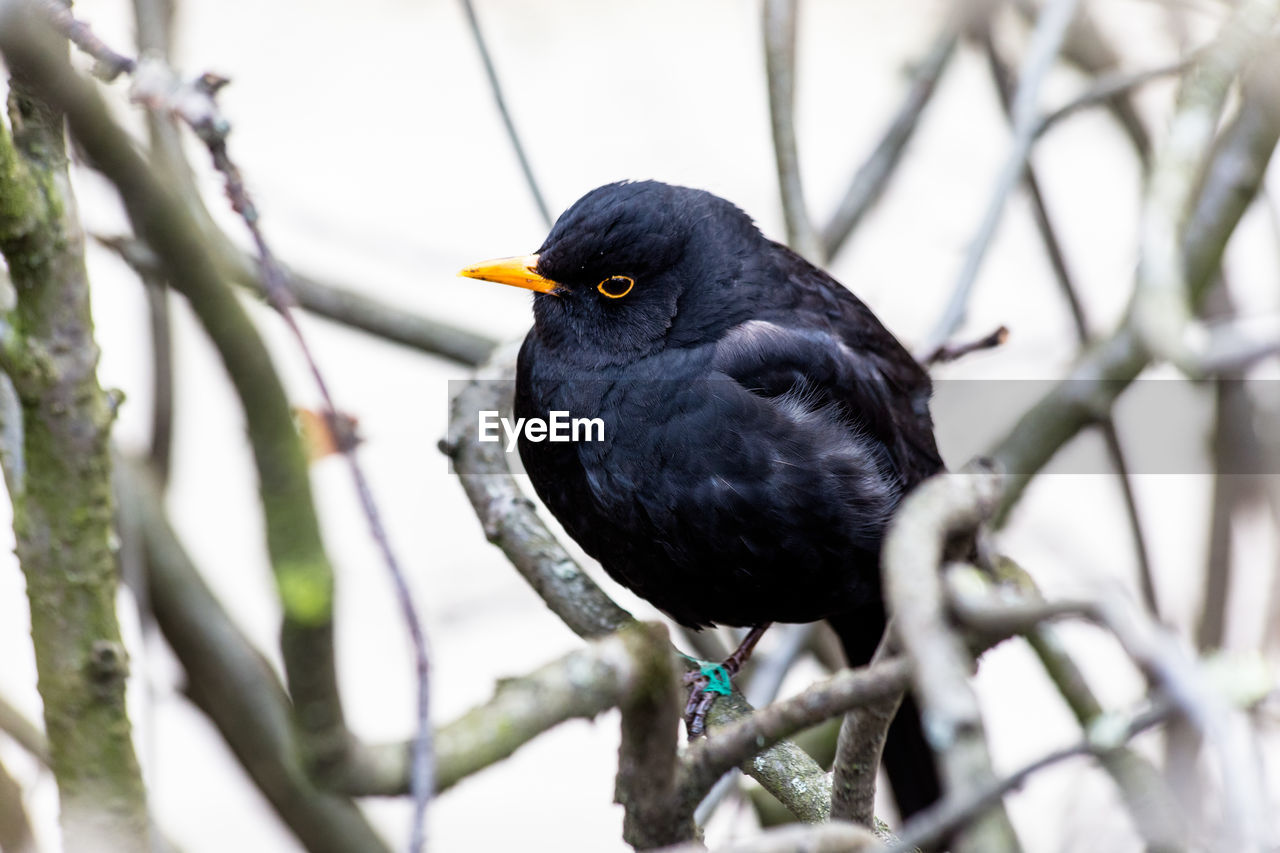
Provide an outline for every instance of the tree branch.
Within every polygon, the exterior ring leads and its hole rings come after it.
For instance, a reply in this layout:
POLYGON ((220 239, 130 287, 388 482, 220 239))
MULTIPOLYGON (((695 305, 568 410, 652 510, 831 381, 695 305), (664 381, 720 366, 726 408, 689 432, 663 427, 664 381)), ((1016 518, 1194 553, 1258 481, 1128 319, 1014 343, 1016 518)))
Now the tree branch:
MULTIPOLYGON (((936 752, 947 792, 952 795, 975 786, 984 787, 995 781, 977 700, 968 678, 973 661, 961 640, 948 629, 939 572, 949 536, 970 533, 994 510, 999 498, 999 480, 991 471, 975 466, 958 473, 938 475, 920 485, 907 496, 891 523, 885 540, 882 561, 886 601, 894 617, 900 643, 915 667, 913 681, 926 735, 936 752)), ((954 842, 957 852, 1019 850, 1017 839, 1001 805, 967 826, 954 842)))
POLYGON ((488 367, 473 379, 454 392, 448 438, 440 447, 449 457, 489 541, 500 547, 518 571, 558 617, 578 635, 587 639, 607 635, 632 620, 632 616, 613 602, 558 543, 510 473, 501 443, 479 443, 476 425, 479 411, 497 410, 509 416, 514 386, 508 371, 488 367))
MULTIPOLYGON (((311 853, 348 853, 388 850, 353 802, 320 789, 309 775, 304 754, 294 737, 293 712, 288 698, 270 665, 237 628, 205 584, 165 517, 160 496, 144 466, 118 459, 116 484, 124 536, 137 534, 145 548, 148 595, 160 629, 188 675, 187 694, 217 728, 233 754, 288 827, 311 853)), ((407 759, 399 774, 402 784, 407 777, 407 759)))
POLYGON ((907 683, 909 675, 907 662, 899 658, 871 668, 844 670, 788 699, 780 701, 756 711, 747 718, 715 728, 707 739, 693 743, 687 750, 681 767, 679 785, 681 797, 699 801, 722 774, 748 760, 764 746, 849 710, 900 694, 907 683))
MULTIPOLYGON (((67 170, 62 105, 45 98, 30 62, 5 50, 5 59, 13 75, 9 97, 14 134, 0 125, 0 245, 18 294, 13 327, 23 330, 20 348, 39 356, 25 359, 11 376, 22 410, 21 481, 12 451, 4 455, 13 507, 16 551, 26 579, 32 633, 52 769, 58 784, 63 842, 67 850, 144 851, 150 844, 145 790, 133 746, 124 689, 128 666, 115 611, 117 583, 114 558, 108 438, 114 411, 96 376, 98 350, 93 335, 83 244, 67 170)), ((0 20, 0 48, 14 39, 7 21, 0 20)))
POLYGON ((29 720, 16 708, 1 696, 0 699, 0 730, 44 765, 49 766, 51 760, 48 741, 43 732, 36 724, 29 720))
POLYGON ((867 212, 878 202, 892 177, 955 50, 959 35, 959 22, 954 14, 948 17, 922 60, 916 65, 904 100, 872 152, 856 172, 838 206, 821 234, 822 257, 831 259, 840 251, 867 212))
POLYGON ((490 88, 508 136, 518 160, 528 188, 544 224, 549 228, 554 221, 547 203, 532 169, 530 162, 506 103, 501 84, 477 18, 472 0, 461 0, 461 4, 483 65, 490 88))
MULTIPOLYGON (((1078 342, 1083 347, 1090 341, 1091 335, 1075 284, 1045 202, 1034 164, 1028 161, 1023 180, 1031 200, 1036 224, 1057 283, 1070 309, 1078 342)), ((1098 422, 1110 458, 1119 480, 1133 542, 1140 584, 1146 604, 1152 613, 1160 614, 1152 567, 1126 457, 1114 421, 1107 415, 1098 422)), ((980 35, 1005 116, 1012 121, 1013 84, 1010 72, 997 51, 990 29, 986 28, 980 35)))
MULTIPOLYGON (((1241 107, 1219 137, 1204 175, 1196 207, 1185 227, 1181 246, 1186 259, 1188 293, 1194 307, 1201 303, 1219 263, 1229 237, 1258 190, 1280 134, 1280 58, 1266 54, 1243 86, 1241 107)), ((1116 399, 1150 362, 1127 323, 1109 338, 1088 349, 1064 379, 1024 414, 1016 425, 989 453, 1007 475, 997 524, 1003 520, 1032 477, 1080 430, 1108 414, 1116 399)))
POLYGON ((333 577, 314 512, 308 468, 285 394, 263 342, 235 297, 216 274, 217 263, 204 246, 200 230, 187 207, 157 179, 136 152, 129 137, 114 122, 96 91, 73 72, 52 46, 52 34, 26 13, 26 3, 8 4, 0 28, 0 47, 9 62, 24 67, 40 93, 66 112, 70 129, 91 165, 114 183, 137 233, 158 253, 169 280, 182 290, 217 349, 244 409, 260 482, 269 553, 284 613, 281 643, 295 709, 306 738, 307 751, 320 764, 340 757, 349 740, 338 695, 333 660, 333 577))
POLYGON ((932 353, 944 344, 961 326, 967 313, 967 304, 983 260, 1003 216, 1006 201, 1023 174, 1035 136, 1038 119, 1037 111, 1040 88, 1055 60, 1080 0, 1048 0, 1037 22, 1023 67, 1018 74, 1018 87, 1011 107, 1013 130, 1010 148, 998 175, 985 211, 947 305, 921 348, 921 353, 932 353))
POLYGON ((801 177, 794 119, 795 103, 795 64, 797 17, 799 0, 764 0, 762 7, 762 24, 769 105, 777 175, 787 235, 787 243, 804 257, 817 261, 822 257, 823 249, 808 212, 801 177))
POLYGON ((1218 120, 1231 85, 1266 41, 1273 41, 1269 33, 1280 11, 1277 0, 1251 0, 1240 5, 1183 81, 1178 94, 1178 107, 1166 137, 1156 154, 1142 212, 1140 252, 1131 321, 1140 342, 1156 358, 1166 359, 1195 375, 1202 370, 1199 363, 1210 342, 1205 331, 1194 324, 1194 300, 1183 241, 1185 224, 1191 215, 1206 164, 1212 154, 1218 120))
MULTIPOLYGON (((770 829, 751 839, 731 842, 726 846, 717 849, 715 853, 875 853, 884 849, 879 837, 865 828, 843 821, 833 821, 816 825, 798 826, 793 825, 770 829)), ((661 849, 660 853, 705 853, 706 847, 699 843, 690 843, 661 849)))

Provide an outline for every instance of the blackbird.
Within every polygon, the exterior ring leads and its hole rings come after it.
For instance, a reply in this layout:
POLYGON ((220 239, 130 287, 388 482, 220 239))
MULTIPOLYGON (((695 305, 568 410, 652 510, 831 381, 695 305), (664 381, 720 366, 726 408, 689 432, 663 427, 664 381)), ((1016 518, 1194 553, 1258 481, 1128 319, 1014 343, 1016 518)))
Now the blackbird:
MULTIPOLYGON (((931 390, 928 375, 863 302, 821 269, 761 233, 744 211, 708 192, 651 181, 611 183, 589 192, 560 216, 536 254, 487 262, 462 271, 465 276, 532 289, 535 322, 518 355, 515 416, 550 419, 552 411, 602 421, 603 440, 553 441, 519 437, 520 457, 538 495, 569 533, 614 578, 690 629, 722 624, 754 628, 726 666, 734 671, 769 623, 827 620, 837 631, 851 666, 868 662, 887 624, 880 587, 879 556, 886 523, 908 489, 942 469, 928 406, 931 390)), ((939 797, 938 775, 912 700, 907 696, 888 734, 883 758, 900 810, 907 817, 939 797)))

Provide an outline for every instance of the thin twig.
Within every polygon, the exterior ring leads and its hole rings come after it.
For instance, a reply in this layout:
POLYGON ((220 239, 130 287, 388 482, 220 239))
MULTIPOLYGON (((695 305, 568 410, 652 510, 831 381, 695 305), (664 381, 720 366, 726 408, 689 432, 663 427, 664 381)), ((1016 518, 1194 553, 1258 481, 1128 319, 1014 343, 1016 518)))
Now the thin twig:
MULTIPOLYGON (((1220 135, 1202 181, 1198 201, 1186 225, 1182 240, 1191 303, 1198 307, 1208 291, 1227 242, 1262 183, 1280 134, 1280 58, 1274 52, 1260 56, 1255 70, 1244 79, 1241 107, 1220 135)), ((1006 516, 1032 477, 1079 431, 1109 413, 1117 398, 1150 362, 1150 356, 1139 345, 1133 330, 1127 324, 1085 352, 1063 380, 1025 413, 1019 421, 989 452, 1007 474, 999 519, 1006 516)))
POLYGON ((1049 0, 1039 18, 1023 66, 1018 75, 1019 85, 1011 106, 1013 129, 1010 147, 994 185, 985 211, 947 304, 921 349, 925 353, 933 352, 946 342, 961 325, 966 317, 968 302, 983 261, 1002 218, 1006 202, 1022 176, 1035 136, 1038 115, 1037 110, 1040 89, 1055 60, 1080 0, 1049 0))
POLYGON ((528 188, 545 225, 549 228, 554 221, 548 205, 538 183, 506 102, 500 80, 478 21, 472 0, 460 0, 485 71, 495 103, 498 109, 508 136, 518 160, 528 188))
MULTIPOLYGON (((1120 55, 1107 36, 1094 21, 1088 6, 1080 6, 1069 27, 1060 51, 1061 59, 1093 77, 1115 72, 1120 66, 1120 55)), ((1144 169, 1149 165, 1151 145, 1150 135, 1129 94, 1121 91, 1106 102, 1108 111, 1113 115, 1131 141, 1144 169)), ((1042 0, 1017 0, 1012 5, 1027 22, 1035 22, 1043 8, 1042 0)))
MULTIPOLYGON (((280 265, 298 307, 312 314, 397 344, 473 367, 485 363, 497 345, 496 339, 433 318, 413 313, 403 307, 381 301, 340 284, 322 280, 280 265)), ((220 267, 232 282, 265 297, 260 265, 256 258, 238 249, 218 230, 208 232, 220 267)), ((141 275, 161 270, 160 260, 150 247, 134 238, 94 235, 96 240, 116 252, 141 275)))
POLYGON ((858 169, 832 217, 820 234, 823 258, 832 259, 845 244, 864 216, 879 200, 893 175, 954 52, 959 36, 959 22, 956 15, 950 15, 924 57, 915 67, 904 99, 873 151, 858 169))
MULTIPOLYGON (((1078 343, 1083 347, 1090 341, 1091 335, 1074 280, 1067 264, 1065 255, 1049 214, 1034 164, 1028 160, 1024 174, 1024 183, 1031 199, 1036 225, 1060 290, 1070 309, 1078 343)), ((1134 547, 1143 599, 1153 614, 1160 614, 1152 566, 1126 456, 1113 420, 1108 416, 1101 418, 1099 424, 1110 459, 1118 477, 1134 547)), ((1011 72, 1000 56, 989 28, 982 32, 981 38, 988 63, 1006 117, 1011 120, 1014 87, 1011 72)))
POLYGON ((945 342, 936 349, 925 356, 921 362, 926 366, 933 366, 937 364, 952 362, 972 353, 989 349, 997 348, 1007 342, 1009 331, 1007 327, 1001 325, 990 333, 976 340, 954 344, 945 342))
POLYGON ((48 742, 42 730, 19 711, 4 698, 0 696, 0 730, 44 765, 48 767, 50 760, 48 742))
POLYGON ((13 853, 37 853, 34 837, 29 817, 23 801, 23 790, 4 765, 0 762, 0 849, 13 853))
POLYGON ((764 0, 762 7, 762 25, 771 125, 777 175, 788 244, 800 254, 817 262, 822 256, 822 248, 807 209, 800 171, 794 116, 795 109, 796 33, 799 0, 764 0))
POLYGON ((932 808, 911 819, 901 831, 897 842, 889 848, 889 853, 907 853, 916 848, 931 849, 969 821, 1000 801, 1007 794, 1019 788, 1035 773, 1070 758, 1089 755, 1102 758, 1137 735, 1168 718, 1172 710, 1168 703, 1158 703, 1132 716, 1118 731, 1109 731, 1103 741, 1088 737, 1076 744, 1050 753, 1024 766, 1018 770, 994 782, 949 796, 932 808))
POLYGON ((95 74, 109 83, 123 73, 133 73, 138 64, 133 58, 117 53, 96 36, 87 25, 73 17, 68 6, 56 0, 36 0, 49 21, 79 49, 96 60, 95 74))
POLYGON ((247 774, 307 850, 346 853, 387 850, 357 806, 347 798, 319 789, 306 770, 305 759, 292 733, 290 701, 271 665, 242 633, 210 590, 169 524, 158 489, 144 466, 117 457, 115 482, 122 537, 139 536, 146 555, 148 597, 161 630, 187 675, 188 697, 209 718, 247 774))
POLYGON ((1062 120, 1082 110, 1113 101, 1119 96, 1127 94, 1151 82, 1182 73, 1196 60, 1198 54, 1194 52, 1189 55, 1168 63, 1138 72, 1122 73, 1113 73, 1098 77, 1086 90, 1065 104, 1042 116, 1035 131, 1037 137, 1042 136, 1062 120))

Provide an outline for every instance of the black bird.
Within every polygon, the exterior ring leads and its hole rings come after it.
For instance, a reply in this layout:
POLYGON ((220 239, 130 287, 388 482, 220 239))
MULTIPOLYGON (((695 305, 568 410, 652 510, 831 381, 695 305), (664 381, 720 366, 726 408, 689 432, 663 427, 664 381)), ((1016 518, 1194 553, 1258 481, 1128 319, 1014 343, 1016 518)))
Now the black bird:
MULTIPOLYGON (((766 239, 743 211, 712 193, 650 181, 614 183, 592 190, 561 215, 536 254, 479 264, 462 275, 534 289, 534 324, 518 356, 515 416, 548 419, 553 410, 604 421, 604 441, 548 442, 521 437, 518 450, 535 490, 570 535, 618 581, 691 629, 722 624, 757 628, 727 665, 734 670, 768 623, 828 620, 838 632, 851 666, 868 662, 886 627, 878 565, 885 525, 907 490, 942 469, 928 407, 931 388, 928 375, 864 304, 836 280, 783 245, 766 239)), ((883 758, 901 811, 908 816, 938 799, 940 783, 913 704, 908 696, 890 731, 883 758)))

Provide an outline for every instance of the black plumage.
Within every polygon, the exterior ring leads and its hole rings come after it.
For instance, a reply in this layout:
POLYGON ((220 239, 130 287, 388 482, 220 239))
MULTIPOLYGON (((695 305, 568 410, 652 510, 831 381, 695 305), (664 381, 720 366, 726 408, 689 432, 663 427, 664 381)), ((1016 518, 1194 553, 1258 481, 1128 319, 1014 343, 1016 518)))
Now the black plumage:
MULTIPOLYGON (((533 326, 519 354, 515 408, 516 417, 548 418, 554 410, 604 420, 604 441, 568 443, 519 441, 520 456, 538 494, 569 533, 610 575, 688 627, 831 620, 853 665, 868 661, 885 626, 877 562, 886 522, 908 489, 942 468, 929 415, 929 376, 862 302, 826 273, 761 233, 744 212, 711 193, 648 181, 605 185, 587 194, 561 216, 536 255, 473 268, 465 274, 536 288, 533 326)), ((912 708, 892 728, 885 758, 902 811, 912 813, 938 796, 936 775, 912 708)))

